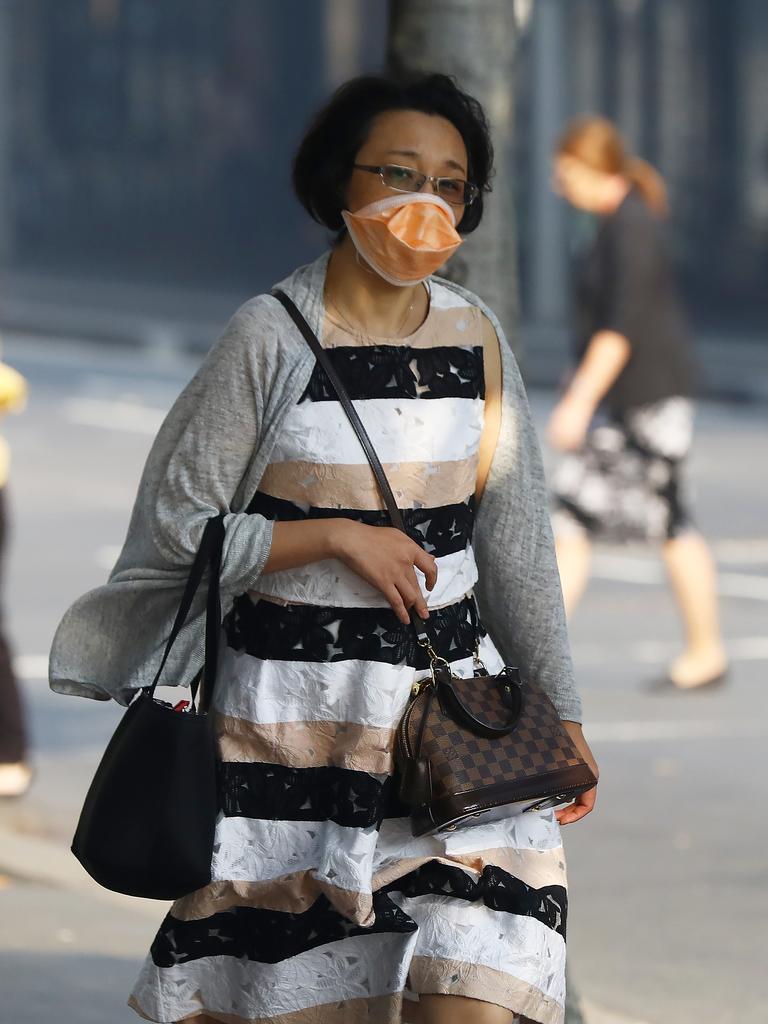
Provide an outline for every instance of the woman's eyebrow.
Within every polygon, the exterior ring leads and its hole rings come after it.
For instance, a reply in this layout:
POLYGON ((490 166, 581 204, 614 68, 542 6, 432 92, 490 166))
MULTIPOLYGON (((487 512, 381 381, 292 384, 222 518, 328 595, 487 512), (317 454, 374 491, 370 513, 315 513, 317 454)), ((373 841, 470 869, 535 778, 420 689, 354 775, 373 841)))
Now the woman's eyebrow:
MULTIPOLYGON (((399 156, 404 157, 417 158, 421 156, 419 152, 412 150, 391 150, 387 152, 386 156, 399 156)), ((464 166, 460 163, 451 159, 449 159, 443 162, 447 166, 466 173, 464 166)))

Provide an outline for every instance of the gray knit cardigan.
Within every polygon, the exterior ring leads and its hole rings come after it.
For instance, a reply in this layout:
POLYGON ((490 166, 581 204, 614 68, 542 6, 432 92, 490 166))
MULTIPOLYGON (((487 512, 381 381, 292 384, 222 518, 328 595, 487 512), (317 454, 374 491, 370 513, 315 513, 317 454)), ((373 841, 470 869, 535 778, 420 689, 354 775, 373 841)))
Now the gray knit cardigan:
MULTIPOLYGON (((152 682, 207 517, 224 511, 226 531, 221 576, 222 604, 226 608, 236 596, 255 587, 270 552, 272 522, 245 512, 267 466, 287 411, 298 401, 309 379, 315 359, 276 299, 262 294, 243 304, 166 417, 149 454, 138 491, 125 544, 107 583, 81 597, 66 612, 55 636, 50 657, 50 686, 58 692, 128 703, 133 691, 152 682)), ((504 659, 544 686, 563 719, 581 721, 581 705, 574 684, 540 454, 520 374, 497 320, 476 296, 447 281, 440 282, 484 311, 499 334, 502 356, 503 396, 500 434, 476 522, 473 542, 480 576, 476 591, 482 618, 504 659)), ((187 685, 203 664, 203 594, 173 648, 163 682, 187 685)), ((319 334, 324 318, 323 296, 327 253, 280 283, 319 334)))

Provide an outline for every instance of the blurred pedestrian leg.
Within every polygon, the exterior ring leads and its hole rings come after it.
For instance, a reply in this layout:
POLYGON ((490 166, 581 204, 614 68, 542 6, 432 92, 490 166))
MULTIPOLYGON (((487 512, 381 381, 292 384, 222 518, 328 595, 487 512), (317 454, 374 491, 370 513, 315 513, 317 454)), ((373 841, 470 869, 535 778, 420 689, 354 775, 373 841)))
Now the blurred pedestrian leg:
MULTIPOLYGON (((21 697, 13 669, 12 660, 2 621, 0 616, 0 797, 10 797, 22 795, 29 786, 31 773, 27 763, 27 738, 21 697)), ((6 494, 3 486, 0 490, 0 583, 2 579, 2 561, 5 547, 6 529, 6 494)))
MULTIPOLYGON (((0 798, 21 796, 28 789, 31 778, 31 772, 27 762, 28 749, 23 707, 0 612, 0 798)), ((20 374, 4 363, 0 363, 0 415, 21 411, 26 403, 27 387, 26 382, 20 374)), ((4 439, 0 437, 0 594, 2 590, 2 572, 7 532, 7 511, 6 488, 10 464, 10 454, 8 446, 4 439)))
POLYGON ((569 618, 583 594, 589 579, 592 549, 591 542, 585 533, 575 532, 573 534, 557 535, 556 540, 556 551, 566 614, 569 618))
POLYGON ((709 547, 703 537, 694 532, 687 532, 666 542, 663 548, 664 561, 683 621, 686 638, 686 650, 670 665, 670 679, 679 688, 690 688, 701 684, 702 679, 711 682, 720 678, 726 669, 727 659, 721 639, 717 593, 716 571, 709 547))

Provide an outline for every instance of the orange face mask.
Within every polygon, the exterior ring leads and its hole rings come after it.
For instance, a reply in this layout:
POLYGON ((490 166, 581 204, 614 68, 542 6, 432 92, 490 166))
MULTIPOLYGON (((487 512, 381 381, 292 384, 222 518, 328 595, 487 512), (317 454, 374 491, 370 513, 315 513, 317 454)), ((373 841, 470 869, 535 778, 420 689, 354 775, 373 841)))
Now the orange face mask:
POLYGON ((413 193, 403 196, 394 196, 369 204, 356 212, 342 211, 343 219, 357 251, 369 266, 385 280, 394 285, 407 286, 420 283, 442 266, 463 241, 455 229, 455 215, 451 207, 437 195, 425 193, 413 193))

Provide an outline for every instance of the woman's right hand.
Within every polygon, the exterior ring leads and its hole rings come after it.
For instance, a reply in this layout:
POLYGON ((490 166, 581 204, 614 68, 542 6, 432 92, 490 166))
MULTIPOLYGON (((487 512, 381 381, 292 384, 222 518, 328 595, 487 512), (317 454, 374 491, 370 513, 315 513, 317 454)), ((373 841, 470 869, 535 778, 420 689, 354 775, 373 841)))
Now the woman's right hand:
POLYGON ((426 576, 426 590, 431 591, 437 582, 437 563, 435 557, 424 550, 400 530, 392 527, 375 527, 347 520, 329 520, 331 550, 333 555, 382 593, 400 620, 406 624, 410 622, 409 609, 413 608, 422 619, 428 618, 428 610, 416 574, 417 567, 426 576))

